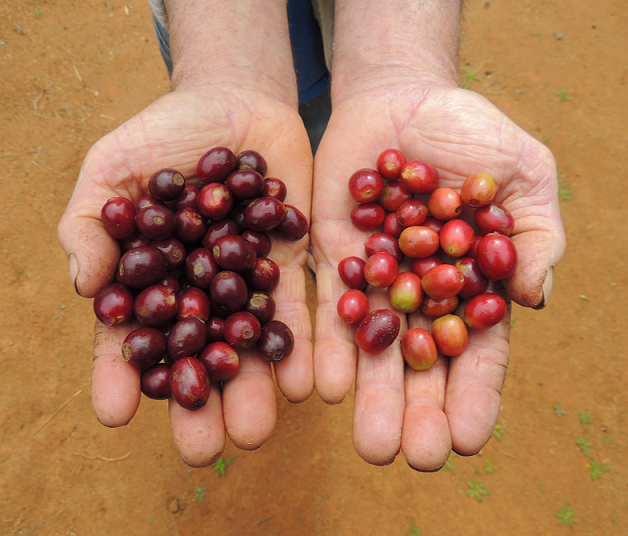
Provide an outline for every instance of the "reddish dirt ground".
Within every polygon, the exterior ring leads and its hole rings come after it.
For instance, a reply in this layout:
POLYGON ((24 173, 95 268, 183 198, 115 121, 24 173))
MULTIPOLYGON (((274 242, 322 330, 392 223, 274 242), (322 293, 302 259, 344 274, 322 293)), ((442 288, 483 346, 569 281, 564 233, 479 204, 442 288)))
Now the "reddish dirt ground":
MULTIPOLYGON (((0 178, 1 218, 0 366, 3 379, 0 395, 0 534, 67 535, 181 535, 210 533, 236 535, 484 535, 628 535, 628 429, 626 424, 628 257, 621 243, 621 221, 628 216, 625 206, 628 107, 621 104, 628 86, 628 15, 623 0, 584 1, 580 0, 469 0, 466 14, 460 82, 484 95, 555 152, 562 185, 561 207, 568 238, 567 254, 555 274, 553 298, 544 312, 513 309, 512 356, 496 435, 477 457, 453 457, 439 474, 421 474, 410 470, 401 455, 390 467, 370 467, 357 456, 351 444, 351 396, 341 406, 326 406, 316 394, 303 404, 291 405, 278 393, 278 419, 275 434, 258 452, 241 452, 229 443, 223 457, 231 462, 222 477, 212 468, 192 469, 182 463, 172 446, 165 404, 144 399, 135 418, 126 428, 106 429, 95 420, 89 398, 93 317, 91 302, 75 295, 69 282, 66 259, 56 239, 56 225, 68 201, 83 158, 92 144, 168 90, 169 84, 154 34, 148 5, 145 1, 0 0, 0 178)), ((311 311, 315 308, 314 285, 309 281, 311 311)))

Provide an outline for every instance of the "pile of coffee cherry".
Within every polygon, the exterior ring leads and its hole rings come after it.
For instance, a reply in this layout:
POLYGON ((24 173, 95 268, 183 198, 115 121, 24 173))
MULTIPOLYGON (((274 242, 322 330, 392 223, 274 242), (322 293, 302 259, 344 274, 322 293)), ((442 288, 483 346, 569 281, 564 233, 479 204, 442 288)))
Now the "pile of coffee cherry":
POLYGON ((115 281, 98 291, 93 303, 96 316, 106 326, 115 326, 136 321, 142 326, 130 332, 122 344, 121 352, 126 361, 141 371, 141 390, 147 396, 154 399, 172 398, 181 406, 192 411, 203 407, 208 400, 212 382, 225 382, 235 377, 240 367, 240 350, 254 347, 268 361, 277 362, 290 355, 294 344, 293 334, 287 324, 274 319, 275 303, 272 294, 279 282, 280 268, 270 257, 272 233, 284 240, 295 241, 304 237, 309 229, 308 219, 298 209, 284 202, 287 194, 286 184, 278 178, 266 177, 267 163, 259 152, 246 150, 236 156, 228 147, 214 147, 201 156, 197 165, 197 180, 185 180, 180 172, 169 168, 158 170, 150 177, 147 194, 133 201, 124 197, 111 198, 102 208, 101 219, 105 229, 119 243, 121 255, 115 275, 115 281))
POLYGON ((398 149, 386 149, 377 158, 376 169, 365 168, 356 171, 349 179, 349 192, 357 204, 351 212, 352 224, 360 230, 372 233, 364 244, 366 261, 356 256, 345 258, 338 265, 339 276, 349 288, 340 298, 337 306, 338 314, 346 324, 356 325, 355 340, 360 349, 371 354, 380 354, 395 341, 400 331, 400 318, 390 309, 371 310, 366 292, 368 287, 386 288, 392 308, 401 313, 421 312, 432 321, 430 331, 420 328, 408 329, 401 338, 401 350, 408 365, 417 370, 426 370, 434 364, 439 353, 451 357, 461 355, 468 343, 468 329, 484 330, 500 324, 508 308, 506 302, 499 294, 488 292, 489 282, 507 279, 513 276, 517 265, 516 249, 510 237, 514 227, 514 217, 504 206, 494 201, 497 188, 494 179, 486 173, 476 173, 466 178, 460 191, 439 186, 439 174, 434 166, 418 160, 408 161, 398 149), (468 300, 460 316, 456 315, 461 300, 468 300), (460 217, 472 211, 473 225, 460 217), (406 271, 399 268, 403 261, 406 271))

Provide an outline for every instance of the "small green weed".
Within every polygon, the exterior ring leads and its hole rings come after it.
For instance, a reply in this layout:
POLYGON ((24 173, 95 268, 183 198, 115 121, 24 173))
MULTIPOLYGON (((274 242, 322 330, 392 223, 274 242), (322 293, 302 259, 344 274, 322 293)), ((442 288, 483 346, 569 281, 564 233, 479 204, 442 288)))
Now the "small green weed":
POLYGON ((498 470, 498 467, 494 466, 491 460, 487 460, 484 467, 486 473, 492 473, 498 470))
POLYGON ((582 451, 586 456, 590 456, 590 453, 589 448, 591 444, 588 437, 584 437, 586 438, 578 438, 577 437, 576 442, 580 447, 582 451))
POLYGON ((573 96, 569 95, 567 90, 561 88, 557 94, 561 102, 564 102, 573 100, 573 96))
POLYGON ((561 418, 568 413, 564 410, 560 409, 559 405, 555 403, 554 407, 554 411, 556 415, 560 418, 561 418))
POLYGON ((580 411, 578 413, 580 421, 580 422, 586 430, 587 429, 589 424, 593 424, 595 422, 594 421, 591 415, 587 413, 580 411))
POLYGON ((477 70, 472 70, 466 67, 464 69, 464 74, 465 80, 471 83, 482 80, 481 79, 481 78, 477 76, 477 70))
POLYGON ((233 458, 226 460, 221 456, 213 465, 217 479, 225 475, 226 470, 227 466, 235 462, 235 458, 233 458))
POLYGON ((592 480, 595 481, 601 477, 604 472, 610 472, 611 470, 608 465, 600 465, 592 458, 590 464, 588 464, 588 468, 590 469, 591 475, 592 480))
POLYGON ((194 501, 198 500, 199 501, 203 501, 205 497, 205 491, 207 490, 207 486, 196 486, 195 489, 196 490, 196 494, 194 498, 193 499, 194 501))
POLYGON ((561 509, 556 513, 556 517, 557 515, 559 519, 559 525, 567 525, 571 527, 579 522, 575 518, 575 512, 571 508, 568 503, 561 509))
POLYGON ((605 446, 609 446, 613 445, 613 443, 609 436, 605 435, 603 438, 603 445, 605 446))
POLYGON ((422 536, 423 532, 422 528, 418 526, 412 520, 411 526, 407 528, 409 532, 408 531, 408 536, 422 536))
POLYGON ((501 424, 496 424, 496 425, 493 432, 493 436, 497 438, 499 441, 503 440, 503 425, 501 424))
POLYGON ((452 459, 458 456, 455 452, 452 451, 449 456, 443 468, 446 470, 448 470, 453 473, 456 473, 457 471, 456 467, 452 464, 452 459))
POLYGON ((484 484, 481 484, 474 478, 468 483, 469 489, 466 494, 470 497, 474 497, 478 502, 482 502, 482 497, 490 495, 490 491, 486 487, 484 484))
POLYGON ((573 188, 568 186, 565 182, 558 178, 558 194, 560 199, 564 201, 573 200, 573 188))

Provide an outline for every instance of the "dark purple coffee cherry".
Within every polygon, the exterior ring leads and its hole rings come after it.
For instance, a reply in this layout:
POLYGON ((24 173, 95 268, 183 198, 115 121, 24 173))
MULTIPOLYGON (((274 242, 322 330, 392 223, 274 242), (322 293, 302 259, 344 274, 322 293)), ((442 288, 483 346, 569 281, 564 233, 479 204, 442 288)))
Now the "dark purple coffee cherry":
POLYGON ((275 178, 266 178, 264 181, 263 196, 268 196, 275 197, 281 202, 285 201, 287 194, 287 189, 285 183, 279 179, 275 178))
POLYGON ((148 190, 155 198, 164 201, 171 201, 177 198, 183 191, 185 187, 185 181, 183 175, 175 169, 165 168, 154 173, 150 178, 148 184, 148 190))
POLYGON ((186 255, 186 251, 184 246, 181 242, 174 238, 169 238, 169 239, 158 241, 154 241, 151 246, 161 251, 165 256, 167 260, 167 268, 169 272, 176 270, 182 267, 185 261, 186 255))
POLYGON ((192 317, 187 317, 176 322, 172 327, 168 336, 167 345, 168 355, 175 361, 188 356, 193 356, 203 349, 206 344, 207 332, 205 324, 196 318, 192 317))
POLYGON ((248 297, 248 291, 246 283, 240 274, 232 271, 223 271, 218 274, 211 283, 210 288, 210 297, 212 301, 217 307, 212 307, 212 313, 218 315, 220 309, 232 313, 240 310, 244 305, 248 297))
POLYGON ((267 162, 259 152, 252 150, 244 150, 238 154, 236 161, 236 167, 240 170, 253 170, 260 174, 263 178, 266 174, 267 170, 267 162))
POLYGON ((116 281, 133 288, 145 288, 155 284, 162 280, 167 274, 167 261, 165 255, 159 250, 151 246, 140 247, 127 252, 121 257, 116 274, 116 281))
POLYGON ((244 215, 247 226, 251 229, 259 231, 268 231, 279 225, 286 215, 285 205, 275 197, 268 196, 259 198, 253 201, 245 208, 244 215))
POLYGON ((135 222, 135 218, 136 210, 133 202, 128 199, 121 197, 115 197, 108 200, 103 207, 101 211, 101 220, 105 229, 109 235, 116 239, 121 240, 129 238, 135 234, 137 230, 135 222))
POLYGON ((96 317, 104 324, 108 327, 123 324, 130 321, 133 315, 133 305, 134 299, 130 290, 124 285, 118 283, 114 283, 106 286, 99 290, 95 296, 93 306, 96 317))
POLYGON ((134 235, 126 239, 119 240, 120 249, 123 254, 133 249, 140 247, 150 246, 152 243, 154 241, 138 232, 137 231, 134 235))
POLYGON ((209 374, 211 380, 217 382, 224 382, 233 379, 237 374, 240 368, 240 357, 236 349, 226 342, 220 341, 209 343, 199 354, 198 358, 205 366, 209 374))
POLYGON ((211 251, 217 264, 221 269, 233 271, 240 273, 252 269, 256 261, 256 254, 252 245, 246 240, 238 235, 228 235, 220 238, 216 241, 211 251))
POLYGON ((285 204, 285 218, 273 229, 283 238, 290 241, 297 241, 304 237, 309 232, 309 224, 307 219, 304 214, 295 207, 285 204))
POLYGON ((174 235, 175 225, 174 215, 168 207, 157 205, 143 207, 137 212, 135 220, 138 230, 144 235, 154 240, 164 240, 174 235))
POLYGON ((253 314, 259 321, 262 325, 272 320, 275 314, 276 306, 274 298, 268 293, 260 291, 251 291, 245 304, 242 310, 253 314))
POLYGON ((136 212, 139 212, 141 209, 153 206, 166 206, 164 202, 157 199, 150 194, 145 194, 145 195, 137 199, 134 204, 135 206, 136 212))
POLYGON ((226 341, 234 348, 239 349, 249 348, 255 345, 260 336, 261 330, 261 326, 259 321, 253 314, 243 311, 239 311, 229 316, 225 321, 224 332, 226 341))
POLYGON ((257 171, 250 169, 241 169, 233 172, 229 176, 225 182, 225 186, 230 190, 234 197, 238 200, 254 199, 262 196, 264 181, 263 177, 257 171))
POLYGON ((193 411, 199 409, 205 405, 209 398, 211 387, 209 376, 205 367, 199 360, 193 357, 185 357, 174 363, 171 368, 170 375, 170 382, 171 394, 173 398, 181 407, 193 411))
POLYGON ((166 354, 166 338, 160 330, 150 327, 143 327, 133 331, 127 335, 122 345, 122 351, 123 357, 127 362, 140 370, 143 370, 160 362, 166 354))
POLYGON ((206 323, 207 329, 207 342, 209 343, 221 341, 225 341, 224 332, 224 319, 217 316, 211 316, 206 323))
POLYGON ((242 238, 248 241, 253 247, 257 257, 267 257, 271 250, 272 246, 271 240, 267 233, 249 229, 241 233, 242 238))
POLYGON ((211 251, 219 238, 229 235, 239 235, 239 230, 236 224, 229 218, 224 219, 213 223, 208 227, 206 232, 202 238, 202 242, 204 247, 211 251))
POLYGON ((196 287, 190 287, 178 293, 179 310, 178 308, 177 318, 181 319, 189 317, 194 317, 203 322, 207 322, 209 318, 211 309, 209 299, 204 290, 196 287))
POLYGON ((181 194, 175 199, 173 203, 173 207, 174 211, 179 211, 185 208, 197 209, 197 203, 198 195, 200 192, 200 187, 192 184, 186 184, 181 194))
POLYGON ((207 218, 213 221, 221 220, 227 217, 231 211, 233 206, 233 197, 230 191, 224 184, 218 183, 210 183, 203 187, 200 192, 198 198, 198 211, 207 218))
POLYGON ((186 244, 190 244, 200 241, 205 233, 207 226, 206 221, 198 211, 193 208, 187 207, 176 212, 174 216, 175 224, 174 237, 186 244))
POLYGON ((258 349, 266 360, 273 362, 277 362, 282 360, 290 355, 294 347, 294 337, 292 332, 286 324, 277 320, 272 320, 262 326, 261 333, 256 345, 258 349))
POLYGON ((160 327, 176 317, 178 309, 178 302, 176 294, 172 288, 162 285, 154 285, 141 291, 135 300, 134 307, 135 318, 146 327, 160 327))
POLYGON ((205 248, 198 248, 190 253, 186 259, 184 266, 184 274, 191 285, 199 288, 208 289, 212 281, 219 272, 219 268, 211 252, 205 248))
POLYGON ((254 267, 243 274, 245 280, 251 290, 258 290, 270 293, 275 289, 278 284, 280 276, 280 271, 279 267, 275 262, 268 258, 258 258, 254 267))
POLYGON ((236 157, 230 149, 223 147, 214 147, 205 153, 199 160, 197 164, 197 174, 200 181, 204 184, 208 184, 214 182, 223 183, 227 178, 236 168, 236 157))
POLYGON ((165 400, 171 397, 170 382, 170 372, 171 366, 164 363, 159 363, 143 371, 141 375, 141 392, 149 398, 156 400, 165 400))

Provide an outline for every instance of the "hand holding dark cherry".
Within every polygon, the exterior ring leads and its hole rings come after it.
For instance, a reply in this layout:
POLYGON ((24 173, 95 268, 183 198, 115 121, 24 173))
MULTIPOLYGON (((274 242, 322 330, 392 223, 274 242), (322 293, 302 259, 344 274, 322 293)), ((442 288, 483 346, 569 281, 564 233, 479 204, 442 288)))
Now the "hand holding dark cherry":
MULTIPOLYGON (((190 177, 207 177, 196 170, 199 157, 212 147, 231 147, 235 158, 246 149, 257 148, 267 162, 266 171, 250 160, 250 154, 242 157, 242 166, 249 175, 266 173, 261 195, 283 194, 283 200, 307 216, 310 207, 311 153, 305 130, 295 108, 247 88, 212 89, 211 96, 181 89, 165 96, 96 144, 86 157, 75 191, 58 228, 59 238, 68 256, 73 284, 82 296, 93 297, 109 284, 119 282, 132 290, 98 298, 113 303, 109 327, 100 321, 96 322, 92 382, 92 402, 98 419, 107 426, 120 426, 130 422, 140 402, 140 368, 126 363, 121 347, 128 333, 142 326, 139 322, 116 324, 123 308, 145 290, 136 280, 149 278, 151 290, 145 294, 139 316, 174 324, 186 317, 195 317, 206 326, 207 343, 224 340, 224 312, 208 299, 194 301, 190 288, 200 289, 207 299, 213 277, 223 270, 214 258, 213 243, 225 234, 243 235, 244 218, 234 212, 232 224, 219 226, 224 220, 208 222, 202 211, 226 211, 225 176, 214 197, 204 195, 203 209, 197 204, 201 190, 211 181, 190 183, 190 177), (137 220, 131 214, 114 240, 105 229, 100 213, 109 198, 126 198, 114 212, 142 213, 142 226, 154 238, 148 238, 139 232, 129 236, 128 227, 137 220), (157 190, 151 195, 148 188, 151 175, 160 170, 157 190), (186 291, 185 307, 173 308, 170 301, 186 291), (128 255, 120 276, 118 260, 140 247, 141 255, 128 255), (292 133, 291 137, 274 135, 284 127, 292 133), (187 275, 173 283, 172 270, 187 275), (159 291, 179 285, 173 295, 159 291), (187 179, 181 191, 180 175, 187 179), (184 249, 183 265, 177 267, 184 249)), ((185 462, 202 467, 213 462, 224 448, 227 433, 239 448, 255 449, 265 442, 275 426, 276 401, 271 366, 254 347, 239 351, 240 373, 231 379, 215 380, 205 405, 194 412, 170 403, 170 416, 174 443, 185 462)), ((307 254, 307 239, 284 241, 276 231, 270 231, 273 250, 256 259, 254 268, 240 274, 248 287, 269 291, 276 302, 275 318, 290 326, 295 340, 291 356, 274 364, 278 386, 291 402, 307 400, 313 388, 309 315, 305 302, 305 283, 303 269, 307 254)), ((164 398, 164 366, 158 367, 152 380, 141 381, 156 398, 164 398)), ((255 252, 267 250, 270 242, 258 236, 255 252)), ((239 195, 252 183, 232 180, 239 195)), ((219 360, 218 368, 233 366, 229 356, 219 360)), ((193 331, 180 333, 182 342, 188 344, 193 331)), ((233 194, 232 205, 240 206, 240 198, 233 194)))

